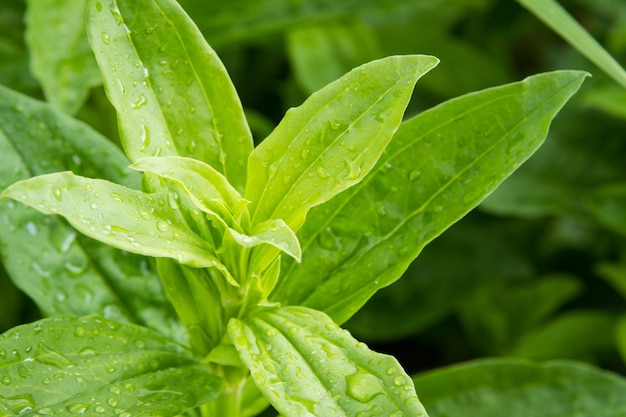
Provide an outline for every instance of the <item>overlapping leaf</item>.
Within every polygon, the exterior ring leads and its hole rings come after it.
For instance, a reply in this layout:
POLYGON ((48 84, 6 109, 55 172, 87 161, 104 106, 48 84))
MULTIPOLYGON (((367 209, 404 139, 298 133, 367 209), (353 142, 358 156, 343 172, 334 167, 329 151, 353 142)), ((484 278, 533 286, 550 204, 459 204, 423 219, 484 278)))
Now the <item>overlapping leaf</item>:
POLYGON ((271 298, 287 304, 301 304, 326 312, 339 322, 345 321, 368 300, 375 291, 397 280, 424 246, 475 206, 536 150, 545 138, 551 119, 578 88, 587 74, 575 71, 561 71, 530 77, 521 82, 491 89, 454 99, 425 112, 403 124, 372 171, 361 183, 311 211, 299 235, 304 255, 301 264, 290 263, 283 270, 283 275, 271 298))
POLYGON ((397 56, 374 61, 357 68, 309 97, 300 107, 289 110, 279 125, 250 155, 245 196, 251 203, 252 222, 257 223, 269 219, 283 219, 295 232, 300 228, 309 209, 326 201, 362 179, 378 159, 401 122, 402 115, 417 80, 437 64, 437 58, 426 56, 397 56))
POLYGON ((228 327, 228 332, 244 364, 250 369, 252 377, 259 388, 271 402, 274 407, 285 416, 346 416, 373 415, 426 417, 425 412, 416 395, 410 379, 393 357, 373 352, 350 336, 348 332, 341 329, 325 314, 302 307, 287 307, 275 310, 260 310, 244 320, 232 319, 228 327))
POLYGON ((70 416, 78 415, 175 416, 214 398, 220 393, 222 382, 184 348, 148 329, 89 316, 82 318, 52 318, 17 327, 0 336, 0 414, 8 416, 39 416, 43 415, 70 416))
POLYGON ((193 157, 207 163, 226 176, 235 187, 241 191, 245 180, 246 160, 252 148, 252 140, 239 99, 222 63, 178 3, 172 0, 95 0, 90 3, 88 27, 89 39, 103 75, 108 96, 118 113, 121 136, 127 153, 133 162, 143 156, 174 155, 193 157))
POLYGON ((414 378, 415 385, 431 417, 445 417, 449 416, 462 417, 500 417, 504 414, 508 417, 566 417, 574 415, 582 417, 614 417, 626 413, 626 397, 622 394, 626 388, 626 380, 619 376, 581 363, 558 361, 541 364, 519 360, 501 359, 491 359, 472 362, 434 371, 414 378))

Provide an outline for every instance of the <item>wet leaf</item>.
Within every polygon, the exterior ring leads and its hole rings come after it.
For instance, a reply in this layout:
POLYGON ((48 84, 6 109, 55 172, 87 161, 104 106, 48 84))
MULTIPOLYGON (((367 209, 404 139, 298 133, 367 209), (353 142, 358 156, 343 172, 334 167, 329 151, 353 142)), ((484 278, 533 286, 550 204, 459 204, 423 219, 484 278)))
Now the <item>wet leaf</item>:
POLYGON ((560 71, 530 77, 523 81, 474 93, 448 101, 403 123, 376 166, 361 183, 311 211, 299 235, 304 255, 300 265, 285 259, 283 275, 270 299, 289 304, 300 304, 324 311, 339 322, 344 322, 353 314, 379 289, 398 279, 424 246, 479 203, 538 148, 546 136, 551 120, 588 75, 577 71, 560 71))
POLYGON ((257 223, 269 219, 283 219, 295 232, 300 228, 309 209, 328 200, 340 192, 359 182, 374 165, 401 122, 402 115, 417 80, 436 65, 438 61, 435 57, 415 56, 391 57, 372 62, 355 69, 311 96, 299 107, 289 110, 277 127, 250 155, 245 198, 251 201, 252 222, 257 223))
POLYGON ((150 416, 174 416, 217 397, 222 387, 221 379, 213 375, 206 366, 192 356, 191 352, 148 329, 89 316, 81 318, 52 318, 17 327, 0 336, 0 413, 9 416, 39 416, 43 415, 72 416, 79 414, 91 415, 150 416))
POLYGON ((103 1, 91 1, 88 16, 88 31, 90 42, 103 75, 106 91, 118 114, 120 132, 126 152, 132 161, 147 156, 189 156, 205 162, 226 176, 238 190, 242 191, 246 175, 246 160, 253 146, 251 136, 239 99, 223 65, 197 28, 175 0, 123 0, 103 1))
POLYGON ((353 338, 347 331, 340 329, 326 314, 301 307, 287 307, 275 310, 260 310, 244 320, 232 319, 228 327, 228 332, 243 362, 250 370, 255 383, 280 413, 286 416, 357 416, 361 415, 410 416, 427 416, 416 395, 410 379, 393 357, 373 352, 353 338))

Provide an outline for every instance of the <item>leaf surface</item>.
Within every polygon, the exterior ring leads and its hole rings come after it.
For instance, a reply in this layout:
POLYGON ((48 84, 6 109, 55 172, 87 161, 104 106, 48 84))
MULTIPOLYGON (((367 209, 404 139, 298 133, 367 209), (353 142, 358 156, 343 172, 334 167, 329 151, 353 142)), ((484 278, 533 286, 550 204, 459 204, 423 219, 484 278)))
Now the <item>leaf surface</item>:
POLYGON ((301 304, 326 312, 338 322, 344 322, 379 289, 398 279, 424 246, 479 203, 538 148, 544 139, 552 119, 569 98, 578 88, 587 74, 577 71, 562 71, 530 77, 523 81, 474 93, 448 101, 403 123, 376 166, 362 182, 310 212, 299 236, 304 256, 300 265, 286 259, 282 277, 271 298, 282 303, 301 304))
POLYGON ((25 18, 27 29, 25 36, 30 52, 31 69, 41 83, 47 100, 69 114, 75 114, 85 102, 91 88, 101 84, 101 76, 85 35, 85 27, 87 1, 61 0, 29 0, 25 18))
POLYGON ((295 232, 300 228, 309 209, 328 200, 343 190, 360 181, 376 162, 399 125, 415 84, 420 77, 435 66, 438 61, 435 57, 415 56, 391 57, 371 62, 355 69, 311 96, 301 106, 289 110, 279 125, 250 155, 245 196, 251 203, 251 214, 253 223, 271 219, 283 219, 295 232))
POLYGON ((502 359, 487 359, 449 367, 414 377, 415 386, 421 397, 430 417, 445 417, 449 416, 462 417, 501 417, 505 413, 507 417, 566 417, 574 415, 582 417, 614 417, 622 415, 626 412, 626 397, 622 394, 626 388, 626 380, 619 376, 582 363, 559 361, 549 362, 542 364, 520 360, 502 359))
POLYGON ((373 352, 335 324, 323 313, 300 307, 287 307, 276 310, 260 310, 244 320, 232 319, 228 327, 228 332, 243 362, 250 370, 255 383, 280 413, 286 416, 355 416, 359 415, 426 416, 408 377, 393 357, 373 352))
POLYGON ((172 258, 181 263, 196 267, 221 266, 214 254, 210 243, 202 239, 189 228, 176 209, 172 205, 168 193, 149 194, 134 190, 103 180, 91 179, 75 175, 70 172, 62 172, 35 177, 12 185, 4 191, 3 196, 12 198, 36 208, 44 213, 62 215, 78 230, 87 235, 119 249, 147 256, 172 258))
POLYGON ((241 191, 245 180, 246 160, 252 148, 252 139, 239 99, 222 63, 193 23, 178 4, 172 0, 119 0, 107 1, 95 0, 90 3, 88 27, 89 39, 102 72, 107 93, 118 113, 121 136, 126 151, 132 161, 145 156, 170 156, 175 155, 193 157, 207 163, 226 176, 235 187, 241 191))
POLYGON ((50 318, 14 328, 0 336, 0 413, 9 416, 39 416, 44 415, 71 416, 78 415, 175 416, 218 396, 223 383, 185 349, 149 329, 90 316, 81 318, 50 318))

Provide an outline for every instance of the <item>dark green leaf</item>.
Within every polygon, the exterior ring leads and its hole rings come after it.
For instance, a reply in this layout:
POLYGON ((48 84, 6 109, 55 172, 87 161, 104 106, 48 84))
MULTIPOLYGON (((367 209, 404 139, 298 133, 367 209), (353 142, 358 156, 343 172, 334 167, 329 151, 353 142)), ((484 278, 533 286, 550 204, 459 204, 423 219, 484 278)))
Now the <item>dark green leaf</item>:
POLYGON ((431 417, 501 417, 505 415, 509 417, 617 417, 626 414, 626 398, 623 394, 626 389, 626 380, 619 376, 582 363, 559 361, 542 364, 519 360, 503 359, 487 359, 454 366, 414 377, 415 385, 431 417))

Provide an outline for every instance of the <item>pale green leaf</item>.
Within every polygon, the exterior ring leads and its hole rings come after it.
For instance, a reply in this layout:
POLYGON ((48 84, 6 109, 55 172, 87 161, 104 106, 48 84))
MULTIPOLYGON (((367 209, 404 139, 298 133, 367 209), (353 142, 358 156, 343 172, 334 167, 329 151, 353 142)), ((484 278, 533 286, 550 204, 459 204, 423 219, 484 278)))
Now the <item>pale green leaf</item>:
POLYGON ((252 139, 239 99, 223 65, 191 20, 174 0, 116 0, 112 1, 92 0, 89 7, 88 34, 103 76, 108 96, 117 110, 122 140, 127 153, 133 162, 144 156, 173 155, 193 157, 208 164, 226 176, 238 190, 242 190, 246 176, 246 160, 252 148, 252 139))
POLYGON ((286 253, 297 261, 300 261, 302 254, 298 240, 295 234, 282 219, 272 219, 254 225, 250 235, 241 234, 232 229, 229 230, 234 239, 241 245, 245 247, 254 247, 263 244, 268 244, 286 253))
POLYGON ((617 417, 626 414, 626 380, 618 375, 581 363, 561 361, 548 362, 543 364, 520 360, 504 359, 486 359, 436 370, 414 378, 415 385, 431 417, 501 417, 505 415, 509 417, 617 417))
POLYGON ((287 304, 301 304, 327 312, 338 322, 343 322, 362 306, 377 290, 398 279, 424 246, 479 203, 538 148, 545 138, 552 119, 581 84, 587 74, 577 71, 562 71, 530 77, 523 81, 474 93, 448 101, 403 123, 374 169, 362 182, 323 205, 312 210, 299 236, 304 256, 300 265, 285 259, 282 277, 270 299, 287 304))
POLYGON ((582 54, 596 65, 614 80, 621 85, 626 88, 626 70, 591 36, 587 30, 576 21, 556 0, 517 0, 520 3, 568 42, 582 54))
POLYGON ((236 222, 235 218, 241 218, 241 212, 247 205, 238 192, 233 188, 225 177, 212 167, 196 159, 191 158, 171 156, 172 157, 148 157, 140 159, 130 166, 136 170, 155 174, 162 178, 173 181, 186 192, 196 207, 212 216, 212 219, 231 226, 236 222))
POLYGON ((28 0, 25 20, 27 27, 25 38, 29 48, 32 71, 42 85, 47 100, 59 108, 70 114, 76 113, 84 103, 91 88, 101 84, 101 76, 86 37, 86 0, 28 0))
POLYGON ((46 415, 65 416, 84 415, 174 416, 217 397, 222 387, 221 379, 212 374, 208 368, 192 356, 191 352, 146 328, 109 321, 93 316, 81 318, 52 318, 17 327, 0 336, 0 414, 7 416, 23 416, 32 417, 46 415))
POLYGON ((373 166, 398 127, 416 81, 438 63, 437 58, 426 56, 397 56, 374 61, 357 68, 311 96, 298 108, 290 109, 275 130, 250 155, 245 196, 251 203, 251 214, 254 224, 269 219, 281 218, 296 232, 301 226, 309 209, 328 200, 343 190, 359 182, 373 166))
POLYGON ((341 329, 327 316, 320 312, 300 307, 286 307, 279 309, 260 310, 244 320, 232 319, 229 323, 228 332, 244 364, 248 367, 257 386, 280 413, 286 416, 356 416, 361 415, 426 417, 409 378, 393 357, 373 352, 353 338, 347 331, 341 329))
POLYGON ((215 257, 211 243, 202 239, 188 227, 177 210, 171 206, 167 193, 149 194, 134 190, 103 180, 91 179, 75 175, 69 172, 60 172, 36 177, 18 182, 4 191, 3 196, 10 197, 33 207, 46 214, 58 214, 64 216, 76 229, 89 236, 119 249, 147 256, 172 258, 181 263, 195 267, 213 267, 223 268, 215 257))

